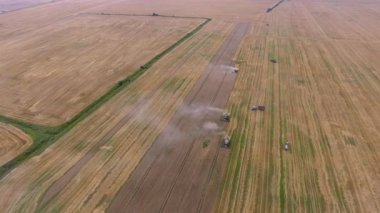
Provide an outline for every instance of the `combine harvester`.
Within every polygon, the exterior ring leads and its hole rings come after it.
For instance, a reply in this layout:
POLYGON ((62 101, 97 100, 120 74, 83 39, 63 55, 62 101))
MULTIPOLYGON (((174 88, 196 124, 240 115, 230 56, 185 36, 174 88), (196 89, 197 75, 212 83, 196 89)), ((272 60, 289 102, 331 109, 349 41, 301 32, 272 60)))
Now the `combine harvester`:
MULTIPOLYGON (((230 146, 230 138, 226 133, 225 135, 222 142, 223 142, 223 147, 225 148, 229 148, 230 146)), ((221 116, 221 121, 228 122, 230 121, 230 114, 227 112, 223 112, 221 116)))
POLYGON ((224 148, 229 148, 230 146, 230 137, 226 134, 223 139, 223 144, 224 148))
POLYGON ((221 117, 221 120, 227 122, 231 121, 230 120, 230 114, 228 112, 224 112, 221 117))

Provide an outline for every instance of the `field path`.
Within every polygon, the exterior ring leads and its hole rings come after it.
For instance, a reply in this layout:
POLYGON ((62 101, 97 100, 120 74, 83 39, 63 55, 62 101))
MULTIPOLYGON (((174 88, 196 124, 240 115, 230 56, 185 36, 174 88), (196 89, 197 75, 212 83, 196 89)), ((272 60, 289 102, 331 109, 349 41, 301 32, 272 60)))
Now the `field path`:
POLYGON ((211 207, 203 204, 212 205, 217 196, 205 196, 206 193, 217 193, 214 182, 221 182, 221 164, 226 157, 227 152, 223 152, 219 157, 221 147, 219 143, 220 130, 226 126, 219 121, 220 111, 226 104, 235 81, 235 76, 232 72, 228 72, 227 66, 233 65, 233 58, 241 40, 249 30, 250 26, 246 23, 238 23, 212 60, 206 71, 185 100, 184 104, 177 112, 166 128, 144 157, 130 177, 115 197, 108 211, 113 212, 134 212, 138 211, 145 212, 180 212, 184 210, 191 212, 204 210, 211 207), (218 124, 216 129, 201 128, 209 123, 218 124), (206 147, 202 147, 202 141, 209 140, 211 144, 206 147), (220 173, 211 181, 211 176, 216 172, 220 173), (205 202, 202 198, 209 198, 213 200, 205 202))

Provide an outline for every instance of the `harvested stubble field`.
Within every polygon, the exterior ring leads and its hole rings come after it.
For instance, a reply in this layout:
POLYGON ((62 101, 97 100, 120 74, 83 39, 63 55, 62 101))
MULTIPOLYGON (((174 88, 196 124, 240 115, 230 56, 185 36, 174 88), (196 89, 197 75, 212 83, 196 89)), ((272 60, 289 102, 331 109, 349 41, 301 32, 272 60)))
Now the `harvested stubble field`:
POLYGON ((10 125, 7 125, 0 123, 0 166, 12 159, 23 152, 32 144, 32 140, 30 137, 20 130, 10 125))
MULTIPOLYGON (((199 19, 152 17, 106 16, 94 14, 150 14, 155 11, 161 14, 214 18, 210 22, 162 58, 139 77, 134 78, 116 94, 89 113, 46 150, 21 164, 0 180, 0 207, 7 212, 105 212, 354 212, 380 212, 380 190, 379 146, 380 130, 380 61, 380 29, 377 22, 380 18, 380 3, 373 1, 284 1, 270 12, 265 11, 277 1, 230 0, 210 1, 183 1, 163 0, 150 2, 138 0, 122 1, 64 1, 1 15, 0 20, 2 25, 15 19, 14 24, 0 29, 1 43, 21 48, 61 31, 70 35, 47 40, 49 49, 65 41, 73 45, 58 51, 74 51, 80 38, 94 37, 95 41, 81 51, 101 51, 92 45, 121 47, 125 33, 132 41, 125 48, 108 59, 102 58, 94 68, 82 69, 77 61, 91 60, 92 54, 82 55, 71 52, 73 72, 58 85, 66 70, 61 68, 46 78, 52 83, 20 81, 29 87, 19 92, 36 88, 50 94, 35 95, 36 99, 22 105, 12 101, 16 91, 5 89, 1 94, 16 108, 2 107, 0 113, 42 124, 58 124, 68 120, 115 84, 205 20, 199 19), (133 69, 126 69, 109 79, 101 66, 114 66, 118 59, 129 61, 140 60, 133 69), (123 31, 120 26, 134 29, 141 25, 159 32, 160 41, 155 36, 123 31), (231 150, 221 148, 220 140, 225 127, 232 138, 231 150), (131 57, 128 51, 138 49, 142 41, 149 53, 139 59, 131 57), (228 125, 219 121, 219 116, 225 106, 233 117, 228 125), (85 88, 91 82, 91 99, 79 98, 81 87, 85 88), (58 103, 55 99, 56 94, 40 88, 50 88, 67 93, 58 103), (251 112, 250 107, 253 103, 266 105, 266 112, 251 112), (30 113, 30 107, 40 99, 45 101, 37 113, 30 113), (167 40, 161 24, 178 36, 167 40), (236 76, 231 70, 234 61, 240 68, 236 76), (286 139, 290 141, 290 151, 284 151, 283 146, 286 139), (66 102, 74 98, 78 99, 74 109, 66 102), (87 35, 81 27, 95 28, 87 35), (83 74, 76 84, 69 80, 83 74), (73 85, 79 86, 74 92, 66 89, 73 85), (99 30, 103 27, 109 30, 108 34, 99 30), (33 16, 42 11, 46 11, 45 15, 33 16), (65 38, 76 39, 72 44, 65 38)), ((33 72, 46 74, 53 70, 36 53, 38 69, 33 72)), ((1 69, 0 81, 1 85, 20 79, 1 69)), ((33 96, 18 94, 27 100, 33 96)), ((6 65, 3 59, 0 66, 6 65)))
POLYGON ((128 178, 130 174, 171 118, 173 114, 183 101, 184 97, 193 86, 221 42, 230 26, 223 22, 207 28, 165 58, 150 70, 148 74, 144 75, 133 85, 115 97, 48 149, 42 154, 31 159, 3 179, 1 184, 4 188, 4 197, 0 205, 7 211, 30 211, 34 209, 49 211, 65 210, 69 212, 75 210, 85 211, 96 210, 105 210, 120 187, 128 178))
POLYGON ((165 49, 203 21, 199 19, 190 19, 112 15, 80 14, 66 20, 60 21, 30 32, 8 36, 7 31, 0 33, 0 67, 1 73, 0 114, 36 123, 53 126, 60 124, 68 120, 108 90, 118 81, 129 75, 150 59, 165 49))

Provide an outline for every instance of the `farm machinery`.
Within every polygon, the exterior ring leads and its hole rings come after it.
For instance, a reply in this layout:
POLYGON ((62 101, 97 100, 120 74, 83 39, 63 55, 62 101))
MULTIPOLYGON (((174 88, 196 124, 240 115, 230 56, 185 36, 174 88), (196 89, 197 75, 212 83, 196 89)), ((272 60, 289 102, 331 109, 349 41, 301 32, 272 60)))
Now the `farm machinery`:
POLYGON ((259 105, 252 105, 251 110, 253 111, 257 111, 257 110, 261 111, 265 111, 265 106, 259 105))
POLYGON ((289 143, 286 139, 284 146, 285 151, 288 151, 289 147, 289 143))
POLYGON ((231 121, 230 120, 230 114, 228 112, 224 112, 221 116, 221 120, 227 122, 231 121))
POLYGON ((224 148, 229 148, 230 147, 230 143, 231 141, 230 137, 226 134, 223 139, 223 144, 224 148))

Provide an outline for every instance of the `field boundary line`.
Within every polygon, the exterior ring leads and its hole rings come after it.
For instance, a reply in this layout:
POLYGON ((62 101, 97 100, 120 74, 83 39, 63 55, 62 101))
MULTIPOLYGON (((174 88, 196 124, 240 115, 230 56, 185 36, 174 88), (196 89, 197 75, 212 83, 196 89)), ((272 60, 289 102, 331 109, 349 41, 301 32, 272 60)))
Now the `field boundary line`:
POLYGON ((201 19, 206 20, 211 18, 204 17, 202 17, 194 16, 195 17, 189 16, 185 16, 167 15, 162 15, 154 13, 150 14, 142 14, 124 13, 103 13, 105 12, 97 13, 92 13, 88 12, 90 13, 80 13, 77 15, 89 15, 108 16, 121 16, 140 17, 155 17, 172 18, 191 19, 201 19))
MULTIPOLYGON (((0 180, 7 174, 23 162, 32 157, 43 152, 47 148, 68 132, 78 124, 106 103, 112 98, 130 85, 139 78, 163 57, 168 54, 199 31, 212 20, 211 18, 193 17, 193 19, 203 19, 204 21, 167 48, 155 56, 127 77, 119 81, 104 94, 86 107, 68 121, 60 125, 52 127, 25 122, 17 119, 1 115, 0 116, 0 122, 12 125, 20 129, 33 138, 33 144, 24 152, 0 167, 0 180)), ((175 16, 175 18, 185 18, 183 17, 175 16)), ((164 16, 168 18, 172 16, 164 16)))

